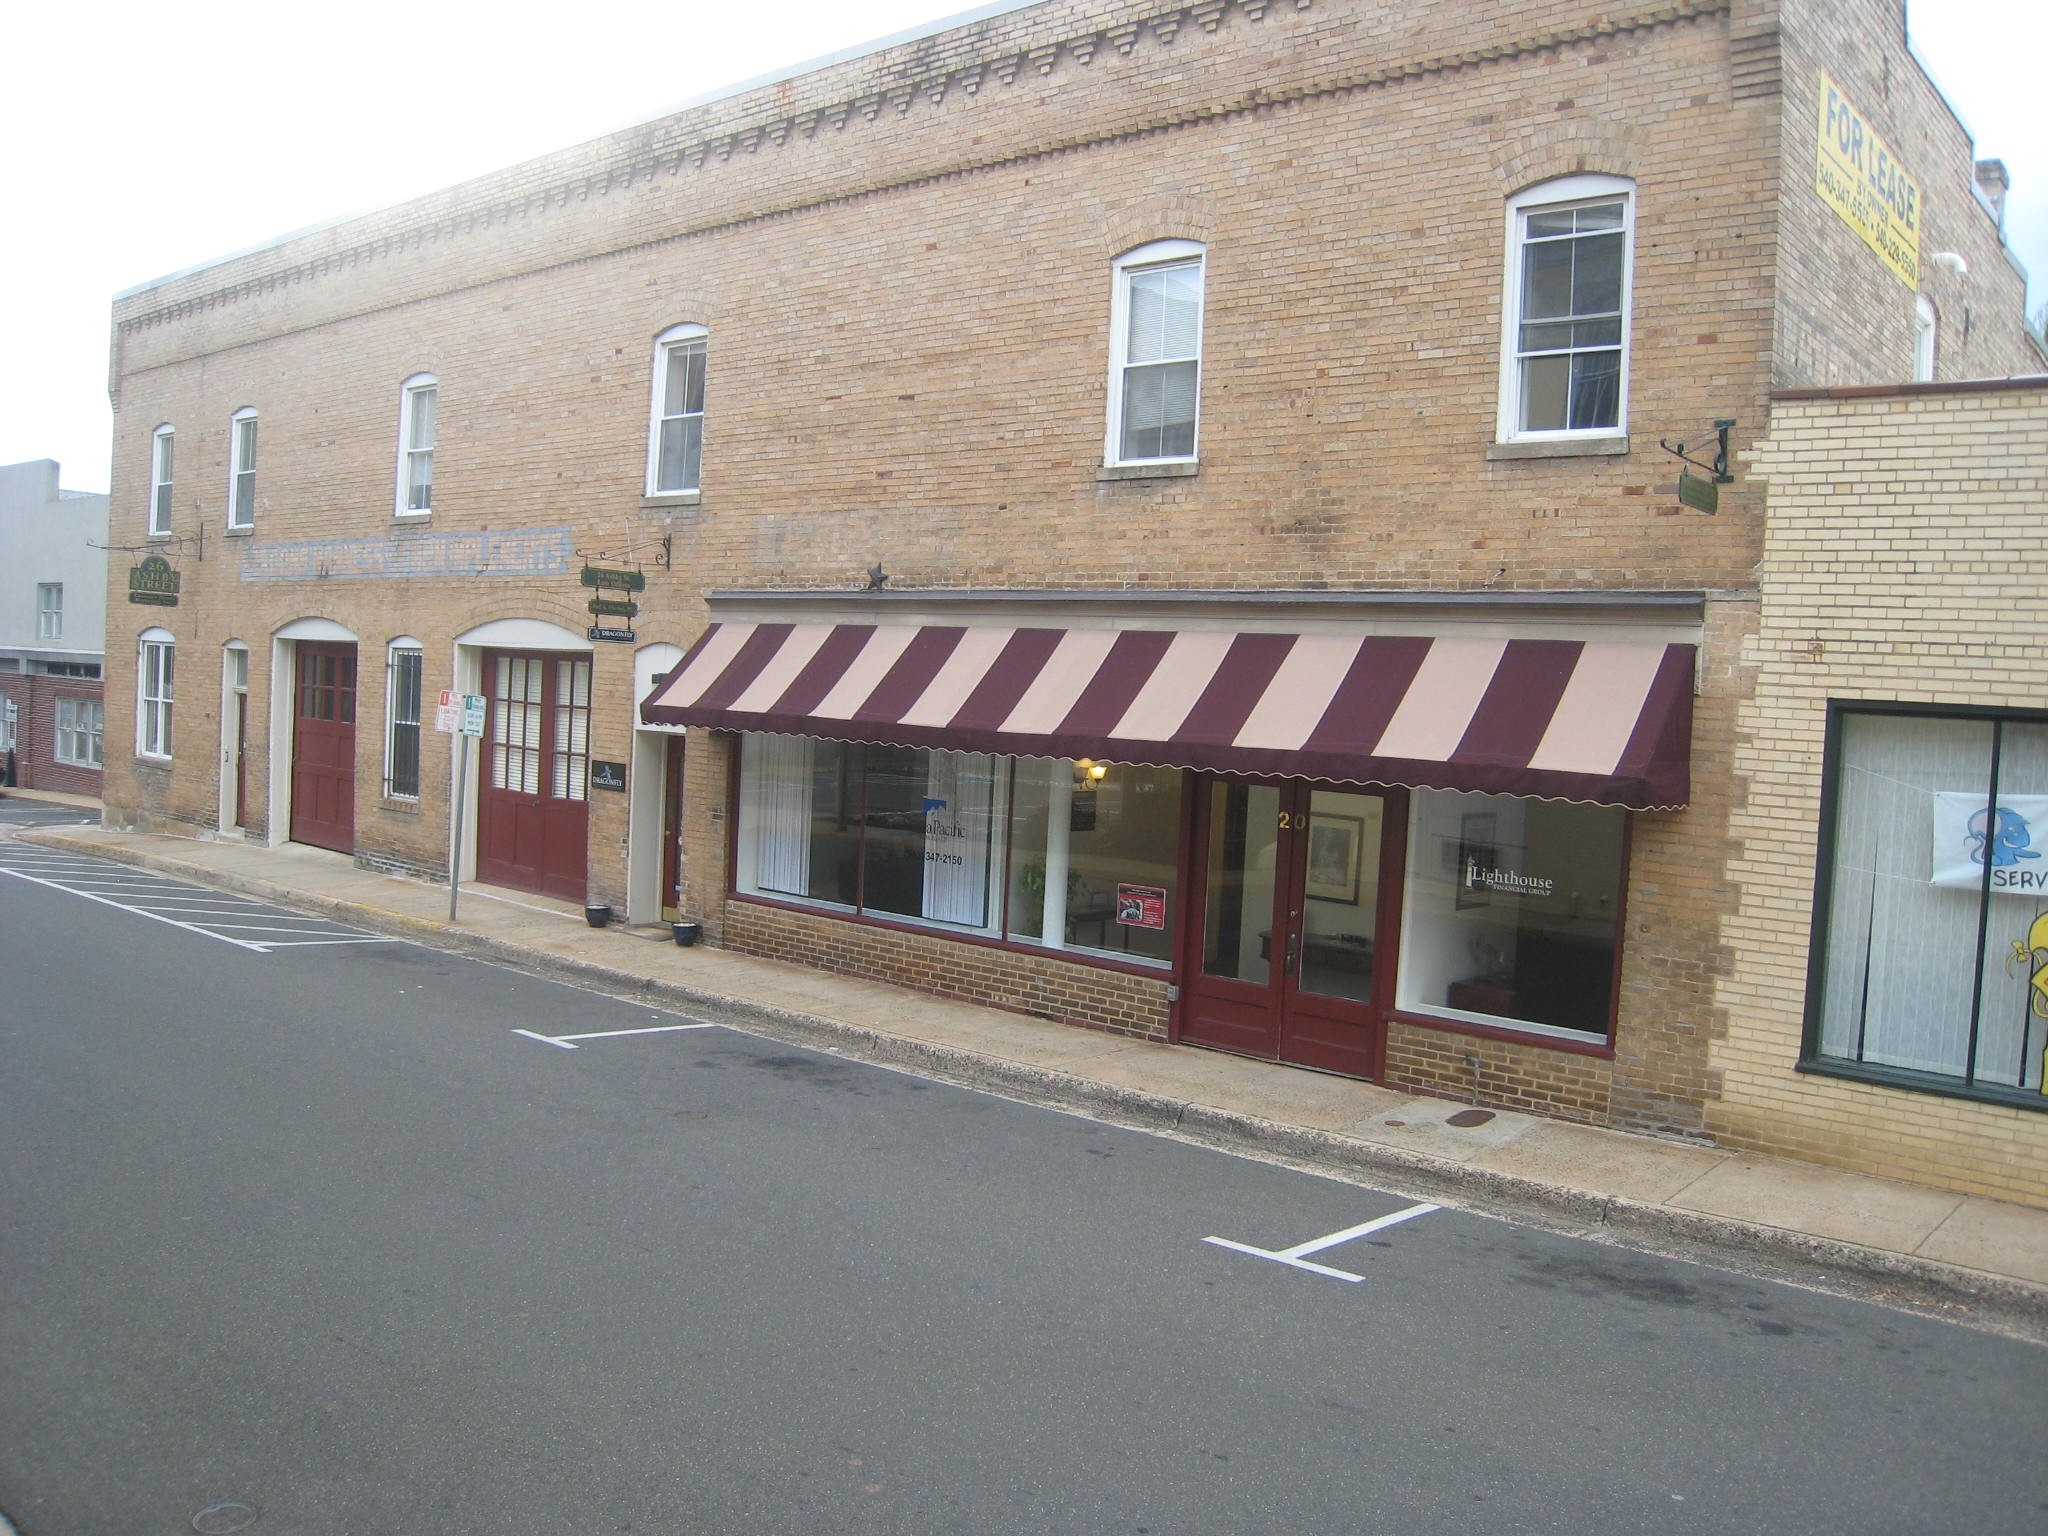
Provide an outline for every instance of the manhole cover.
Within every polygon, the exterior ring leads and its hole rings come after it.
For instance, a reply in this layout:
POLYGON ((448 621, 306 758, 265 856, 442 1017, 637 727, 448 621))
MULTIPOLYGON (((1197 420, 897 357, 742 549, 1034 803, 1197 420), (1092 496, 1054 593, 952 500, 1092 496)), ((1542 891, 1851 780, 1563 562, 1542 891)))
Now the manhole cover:
POLYGON ((1471 1128, 1486 1124, 1496 1117, 1494 1112, 1478 1109, 1467 1109, 1448 1116, 1446 1121, 1448 1125, 1459 1128, 1471 1128))
POLYGON ((258 1520, 260 1511, 255 1507, 236 1501, 223 1501, 208 1506, 195 1513, 191 1520, 192 1530, 200 1536, 229 1536, 246 1530, 258 1520))

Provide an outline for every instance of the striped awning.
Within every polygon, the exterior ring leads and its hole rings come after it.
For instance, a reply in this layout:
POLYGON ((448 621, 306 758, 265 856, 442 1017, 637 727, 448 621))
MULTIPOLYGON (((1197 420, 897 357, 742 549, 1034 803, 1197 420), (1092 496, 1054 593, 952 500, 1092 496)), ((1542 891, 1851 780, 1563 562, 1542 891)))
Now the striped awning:
POLYGON ((844 741, 1035 756, 1062 756, 1257 775, 1482 791, 1646 808, 1686 803, 1694 647, 1652 640, 1507 638, 1196 628, 1028 627, 983 624, 724 622, 713 625, 641 705, 645 722, 815 736, 844 741))

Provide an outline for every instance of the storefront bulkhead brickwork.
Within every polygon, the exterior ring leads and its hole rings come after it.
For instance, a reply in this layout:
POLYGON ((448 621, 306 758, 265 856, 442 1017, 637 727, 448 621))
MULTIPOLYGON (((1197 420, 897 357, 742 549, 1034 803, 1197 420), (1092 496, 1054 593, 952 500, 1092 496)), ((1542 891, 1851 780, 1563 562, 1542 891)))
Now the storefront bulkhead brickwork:
MULTIPOLYGON (((1772 386, 1907 377, 1914 363, 1916 299, 1809 190, 1820 68, 1914 160, 1928 233, 1980 274, 1970 340, 1940 353, 1942 377, 2036 366, 1993 218, 1973 193, 1969 143, 1907 52, 1898 5, 1402 6, 1359 0, 1031 5, 804 74, 124 294, 115 304, 115 528, 177 568, 180 598, 109 637, 107 802, 113 820, 270 840, 322 836, 371 865, 444 877, 457 788, 475 827, 517 791, 540 803, 595 762, 629 767, 627 790, 591 787, 544 857, 636 922, 684 911, 716 942, 1143 1036, 1179 1038, 1194 938, 1174 935, 1198 873, 1186 843, 1144 878, 1045 889, 1053 850, 997 897, 1053 904, 1114 959, 1008 942, 999 911, 966 943, 819 893, 831 873, 823 844, 749 859, 804 768, 746 769, 740 728, 653 729, 639 714, 652 658, 673 666, 714 622, 714 593, 865 600, 881 628, 924 596, 1060 596, 1066 624, 1142 627, 1154 599, 1352 603, 1309 627, 1403 634, 1402 602, 1437 601, 1475 642, 1629 636, 1600 604, 1664 605, 1642 632, 1695 658, 1686 807, 1628 811, 1622 891, 1559 890, 1555 951, 1614 1005, 1556 1038, 1383 1008, 1386 1079, 1606 1124, 1706 1135, 1717 1095, 1735 717, 1751 690, 1762 494, 1739 472, 1710 516, 1680 505, 1662 439, 1752 441, 1772 386), (1626 303, 1587 346, 1628 362, 1606 428, 1549 435, 1503 429, 1505 265, 1553 185, 1589 242, 1627 221, 1626 303), (1104 434, 1126 298, 1167 269, 1200 275, 1198 447, 1125 457, 1104 434), (698 358, 688 486, 666 490, 662 357, 698 358), (464 785, 431 708, 440 691, 493 692, 493 735, 464 785), (151 646, 176 648, 175 738, 168 753, 137 750, 138 684, 151 646), (225 501, 242 413, 261 431, 246 528, 225 501), (405 506, 420 392, 431 392, 431 505, 405 506), (293 829, 319 786, 352 785, 353 825, 293 829), (349 721, 321 719, 320 657, 354 669, 349 721), (675 764, 679 890, 666 892, 660 782, 675 764), (414 686, 427 707, 416 771, 391 740, 414 686), (1600 923, 1620 934, 1612 975, 1566 941, 1600 923), (343 766, 302 762, 311 739, 343 741, 343 766), (637 573, 633 590, 587 585, 584 570, 637 573), (1162 252, 1133 279, 1119 258, 1162 252)), ((1324 809, 1315 901, 1366 912, 1374 892, 1361 837, 1393 850, 1410 804, 1396 781, 1385 824, 1324 809)), ((1401 932, 1354 919, 1311 945, 1318 963, 1386 972, 1401 932)), ((1191 828, 1208 779, 1168 786, 1117 764, 1102 803, 1133 817, 1175 795, 1191 828)), ((1505 959, 1476 947, 1458 995, 1477 1007, 1510 998, 1505 959)), ((1501 852, 1476 811, 1444 823, 1444 856, 1501 852)), ((1247 920, 1246 964, 1294 966, 1303 948, 1247 920)), ((1027 792, 1090 795, 1087 753, 1071 785, 1001 780, 1014 816, 1027 792)), ((923 917, 959 907, 941 872, 925 880, 923 917)), ((1068 810, 1076 838, 1114 832, 1068 810)))

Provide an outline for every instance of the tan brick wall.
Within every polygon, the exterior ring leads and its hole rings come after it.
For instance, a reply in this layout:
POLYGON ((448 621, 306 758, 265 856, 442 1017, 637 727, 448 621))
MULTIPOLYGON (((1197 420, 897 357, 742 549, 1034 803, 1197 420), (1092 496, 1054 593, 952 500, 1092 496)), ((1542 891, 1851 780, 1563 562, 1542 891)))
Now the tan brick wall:
POLYGON ((1493 1107, 1536 1112, 1557 1118, 1592 1124, 1611 1123, 1612 1064, 1600 1057, 1548 1049, 1536 1045, 1449 1033, 1395 1021, 1388 1030, 1386 1083, 1493 1107))
POLYGON ((1832 0, 1829 4, 1783 6, 1783 218, 1777 256, 1778 312, 1775 382, 1784 388, 1909 381, 1913 375, 1916 296, 1814 190, 1821 71, 1825 70, 1918 182, 1921 190, 1920 287, 1939 314, 1936 379, 1950 381, 2042 372, 2048 360, 2024 332, 2025 280, 2000 243, 1996 221, 1974 195, 1973 149, 1965 129, 1906 46, 1904 0, 1832 0), (1961 255, 1969 268, 1966 276, 1928 258, 1945 251, 1961 255))
POLYGON ((1717 992, 1727 1030, 1710 1055, 1723 1089, 1706 1122, 1720 1141, 2048 1207, 2048 1114, 1797 1073, 1806 992, 1826 709, 1829 699, 2039 706, 2048 695, 2048 623, 2038 598, 2048 581, 2048 550, 2039 534, 2048 495, 2048 389, 2038 384, 1989 390, 1930 388, 1857 398, 1779 401, 1753 470, 1769 482, 1771 504, 1753 699, 1740 711, 1735 769, 1743 799, 1732 825, 1740 849, 1728 870, 1739 899, 1721 927, 1731 965, 1717 992))
MULTIPOLYGON (((400 633, 423 641, 427 696, 455 683, 456 636, 497 619, 540 619, 579 634, 589 620, 575 575, 243 581, 243 552, 284 543, 562 527, 580 558, 645 566, 639 640, 688 645, 716 588, 848 588, 880 562, 896 591, 916 588, 1566 590, 1708 590, 1692 809, 1637 819, 1622 1015, 1606 1110, 1617 1122, 1695 1133, 1709 1099, 1732 738, 1760 539, 1760 495, 1739 480, 1712 518, 1680 510, 1660 436, 1690 441, 1724 415, 1747 443, 1773 379, 1781 137, 1775 6, 1761 0, 1605 9, 1577 0, 1419 7, 1382 0, 1055 0, 707 105, 154 285, 115 304, 113 543, 144 541, 151 430, 178 430, 173 537, 156 545, 182 573, 181 604, 110 625, 106 797, 113 820, 206 829, 217 819, 220 645, 232 635, 251 647, 250 795, 265 836, 275 780, 271 635, 296 618, 328 618, 360 637, 357 840, 366 864, 445 874, 451 751, 428 732, 419 805, 381 802, 384 646, 400 633), (1494 459, 1506 198, 1542 180, 1593 171, 1638 184, 1628 454, 1605 457, 1494 459), (1112 257, 1169 235, 1208 242, 1200 474, 1101 484, 1112 257), (694 506, 643 503, 652 338, 684 320, 710 330, 703 492, 694 506), (132 755, 135 633, 153 621, 180 641, 178 762, 167 770, 132 755), (425 370, 440 378, 434 513, 422 526, 392 521, 400 382, 425 370), (224 539, 229 417, 252 405, 262 420, 255 534, 224 539)), ((693 732, 688 750, 684 905, 729 943, 727 845, 728 747, 693 732)), ((630 761, 635 703, 630 650, 597 646, 592 754, 630 761)), ((625 888, 626 797, 592 798, 591 892, 617 905, 625 888)), ((1859 302, 1813 269, 1814 325, 1859 302)), ((114 553, 117 590, 135 553, 114 553)))

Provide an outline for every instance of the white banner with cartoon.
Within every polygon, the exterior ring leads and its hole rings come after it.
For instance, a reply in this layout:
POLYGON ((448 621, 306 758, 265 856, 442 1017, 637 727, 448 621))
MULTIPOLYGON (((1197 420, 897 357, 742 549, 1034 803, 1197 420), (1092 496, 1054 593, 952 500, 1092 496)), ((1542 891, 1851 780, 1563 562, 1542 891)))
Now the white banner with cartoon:
POLYGON ((1966 792, 1938 792, 1933 795, 1933 848, 1931 884, 1982 888, 1988 861, 1991 892, 2048 899, 2048 795, 2001 796, 1995 808, 1988 805, 1981 794, 1966 792))

